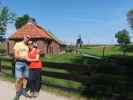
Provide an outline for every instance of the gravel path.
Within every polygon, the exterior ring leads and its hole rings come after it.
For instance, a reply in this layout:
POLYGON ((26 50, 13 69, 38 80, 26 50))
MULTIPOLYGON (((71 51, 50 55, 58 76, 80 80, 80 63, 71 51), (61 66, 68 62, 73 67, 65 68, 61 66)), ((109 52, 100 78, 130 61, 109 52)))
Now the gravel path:
MULTIPOLYGON (((6 81, 4 81, 0 80, 0 100, 13 100, 13 99, 15 95, 15 88, 13 83, 6 81)), ((30 99, 28 98, 26 98, 23 96, 20 97, 20 100, 69 100, 71 99, 61 96, 57 96, 53 94, 45 92, 46 91, 40 91, 40 93, 39 97, 30 99)))

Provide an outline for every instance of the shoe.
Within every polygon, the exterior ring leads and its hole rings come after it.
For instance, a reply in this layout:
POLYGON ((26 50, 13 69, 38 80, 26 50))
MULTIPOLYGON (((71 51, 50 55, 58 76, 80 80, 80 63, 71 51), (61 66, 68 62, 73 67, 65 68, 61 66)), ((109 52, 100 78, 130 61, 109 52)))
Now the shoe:
POLYGON ((38 97, 39 96, 39 92, 34 92, 33 97, 38 97))
POLYGON ((20 96, 21 95, 16 94, 16 95, 13 100, 19 100, 20 96))
POLYGON ((32 92, 30 92, 29 96, 32 97, 34 97, 34 93, 32 92))
POLYGON ((19 96, 16 95, 13 100, 19 100, 19 96))
POLYGON ((21 93, 21 91, 17 92, 16 91, 16 95, 13 100, 19 100, 21 93))
POLYGON ((31 98, 28 94, 24 88, 22 91, 22 94, 23 96, 31 98))

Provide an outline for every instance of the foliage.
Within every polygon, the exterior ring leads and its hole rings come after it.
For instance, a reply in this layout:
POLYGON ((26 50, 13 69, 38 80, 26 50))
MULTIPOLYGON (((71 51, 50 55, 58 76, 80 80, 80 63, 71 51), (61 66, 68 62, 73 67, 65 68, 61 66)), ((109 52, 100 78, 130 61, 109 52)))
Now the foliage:
POLYGON ((22 16, 17 18, 15 24, 16 29, 22 28, 21 27, 25 24, 26 24, 29 19, 29 15, 26 14, 22 16))
POLYGON ((73 47, 66 47, 65 50, 66 52, 70 52, 69 53, 74 51, 76 49, 73 47))
POLYGON ((0 54, 2 54, 6 52, 6 49, 0 49, 0 54))
POLYGON ((120 31, 115 34, 115 38, 116 38, 118 43, 121 45, 126 45, 130 43, 130 39, 129 32, 125 29, 124 29, 120 31))
POLYGON ((5 50, 4 45, 0 44, 0 54, 2 54, 6 52, 6 48, 5 50))
POLYGON ((5 6, 0 5, 0 35, 5 35, 6 29, 7 31, 7 24, 12 23, 14 21, 15 15, 14 13, 10 12, 9 8, 5 6))
POLYGON ((35 19, 30 17, 28 14, 24 14, 23 16, 17 18, 15 24, 16 29, 19 29, 20 28, 27 23, 30 18, 33 22, 37 22, 36 21, 35 19))
POLYGON ((128 51, 128 44, 130 44, 131 43, 129 33, 126 29, 124 29, 120 31, 115 34, 115 38, 116 38, 118 43, 119 43, 120 46, 122 51, 123 51, 123 54, 127 53, 125 52, 128 51))
POLYGON ((133 9, 132 9, 128 11, 127 15, 127 19, 130 26, 133 31, 133 9))

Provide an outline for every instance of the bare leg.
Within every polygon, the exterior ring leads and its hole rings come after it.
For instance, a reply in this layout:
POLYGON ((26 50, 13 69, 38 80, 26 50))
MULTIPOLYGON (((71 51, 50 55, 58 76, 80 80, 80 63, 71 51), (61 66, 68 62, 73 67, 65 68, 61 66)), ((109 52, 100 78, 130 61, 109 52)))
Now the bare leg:
POLYGON ((23 87, 22 94, 26 97, 30 97, 27 93, 26 89, 27 85, 27 79, 23 78, 23 85, 22 89, 23 87))
POLYGON ((23 89, 26 89, 27 83, 27 79, 24 78, 23 81, 23 89))
POLYGON ((19 100, 20 95, 21 95, 23 83, 22 79, 18 79, 20 80, 16 80, 15 86, 16 88, 16 95, 14 99, 15 100, 19 100))
POLYGON ((20 80, 16 80, 16 85, 15 83, 16 88, 16 91, 18 91, 22 89, 23 82, 22 79, 18 79, 20 80))

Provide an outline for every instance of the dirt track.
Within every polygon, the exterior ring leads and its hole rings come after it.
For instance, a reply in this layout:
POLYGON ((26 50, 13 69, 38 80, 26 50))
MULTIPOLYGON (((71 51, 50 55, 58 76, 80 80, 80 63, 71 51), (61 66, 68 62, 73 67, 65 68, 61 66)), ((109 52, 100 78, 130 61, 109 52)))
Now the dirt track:
MULTIPOLYGON (((13 83, 5 81, 0 80, 0 100, 13 100, 13 99, 15 95, 15 88, 13 83)), ((61 96, 57 96, 53 94, 45 92, 46 91, 41 91, 39 97, 37 98, 31 98, 33 99, 26 98, 23 96, 20 97, 20 100, 69 100, 71 99, 61 96)))

